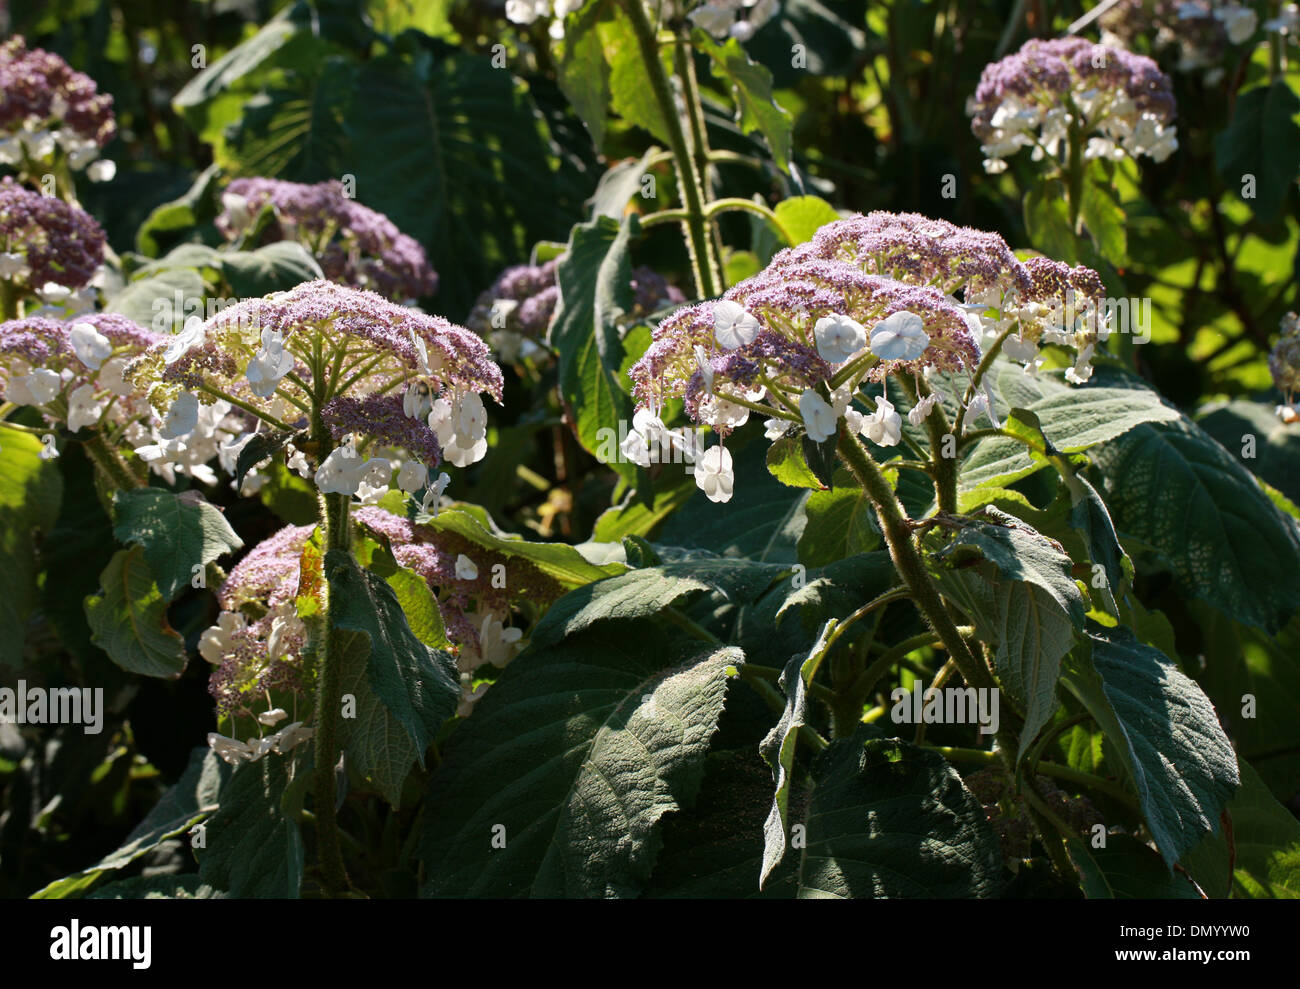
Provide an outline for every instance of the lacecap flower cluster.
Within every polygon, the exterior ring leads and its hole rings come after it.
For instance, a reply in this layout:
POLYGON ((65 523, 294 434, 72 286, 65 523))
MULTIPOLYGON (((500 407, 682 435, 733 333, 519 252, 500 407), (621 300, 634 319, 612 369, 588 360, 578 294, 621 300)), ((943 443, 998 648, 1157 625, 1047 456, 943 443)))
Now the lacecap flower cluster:
MULTIPOLYGON (((193 316, 182 331, 151 348, 128 367, 131 380, 149 399, 164 421, 159 433, 165 439, 185 439, 200 425, 200 409, 223 400, 268 422, 302 430, 308 426, 306 412, 319 402, 320 416, 338 444, 312 472, 298 451, 290 451, 290 464, 311 475, 323 493, 383 493, 396 473, 399 485, 411 494, 427 486, 429 471, 445 460, 463 468, 485 456, 487 427, 483 393, 500 400, 504 379, 480 337, 441 318, 391 303, 376 294, 317 279, 263 299, 246 300, 217 313, 205 322, 193 316), (367 450, 402 450, 405 460, 398 471, 391 456, 364 456, 367 450), (313 383, 313 367, 325 380, 313 383)), ((426 498, 439 496, 447 481, 441 479, 426 492, 426 498)))
MULTIPOLYGON (((523 264, 508 267, 498 277, 491 287, 480 294, 467 320, 467 326, 484 337, 503 361, 513 364, 523 360, 541 360, 548 354, 541 342, 545 336, 559 300, 559 290, 556 270, 562 258, 555 258, 538 265, 523 264)), ((648 267, 640 266, 632 270, 631 288, 635 294, 631 317, 644 317, 664 308, 683 303, 685 298, 681 290, 648 267)))
MULTIPOLYGON (((778 253, 763 272, 730 288, 721 299, 682 308, 658 325, 652 345, 630 371, 639 408, 631 432, 622 446, 623 454, 644 467, 668 450, 694 464, 696 483, 714 501, 728 501, 734 480, 730 455, 721 444, 708 450, 691 430, 669 430, 659 416, 668 398, 682 397, 690 420, 713 428, 723 440, 756 410, 768 416, 767 436, 774 439, 799 426, 817 443, 836 437, 841 421, 879 446, 895 446, 901 439, 901 416, 884 394, 871 400, 868 413, 855 408, 860 385, 898 374, 919 379, 934 372, 972 374, 983 357, 983 340, 1000 340, 1004 352, 1032 373, 1041 363, 1039 348, 1046 343, 1073 346, 1076 360, 1065 376, 1075 384, 1089 379, 1096 342, 1105 337, 1102 281, 1094 271, 1041 258, 1019 262, 1000 236, 917 215, 877 212, 837 221, 822 228, 810 242, 778 253)), ((970 395, 968 415, 993 414, 986 393, 970 395)), ((935 398, 923 398, 907 415, 915 426, 931 413, 935 398)))
POLYGON ((1144 155, 1163 163, 1177 148, 1175 104, 1170 81, 1152 59, 1120 49, 1098 45, 1077 36, 1051 40, 1031 39, 1017 52, 985 67, 976 91, 967 106, 975 136, 982 142, 985 170, 992 175, 1006 170, 1007 158, 1029 147, 1034 161, 1067 155, 1072 130, 1088 140, 1082 151, 1085 158, 1117 159, 1144 155))
POLYGON ((101 227, 88 213, 53 196, 45 196, 25 188, 8 176, 0 180, 0 281, 7 282, 16 301, 38 298, 48 303, 63 303, 75 292, 84 291, 94 294, 87 286, 96 275, 104 256, 106 237, 101 227))
POLYGON ((0 163, 15 167, 29 178, 43 173, 62 155, 73 170, 85 170, 92 181, 108 181, 116 174, 113 161, 99 159, 100 151, 116 134, 112 96, 99 93, 94 80, 74 70, 59 56, 41 49, 27 49, 24 38, 16 35, 0 45, 0 163))
POLYGON ((268 203, 275 215, 268 239, 297 240, 314 255, 327 279, 373 291, 393 301, 414 300, 434 294, 439 280, 419 242, 401 232, 389 218, 346 196, 343 184, 336 180, 309 185, 257 177, 234 179, 222 195, 223 210, 216 219, 216 227, 231 241, 241 237, 268 203))

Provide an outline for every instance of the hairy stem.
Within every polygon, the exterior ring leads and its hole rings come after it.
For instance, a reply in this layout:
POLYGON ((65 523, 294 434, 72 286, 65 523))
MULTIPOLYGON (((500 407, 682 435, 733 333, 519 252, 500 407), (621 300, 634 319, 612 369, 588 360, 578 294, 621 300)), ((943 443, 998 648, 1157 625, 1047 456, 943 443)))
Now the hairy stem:
POLYGON ((712 298, 718 294, 710 264, 711 253, 702 202, 700 180, 696 173, 668 77, 659 58, 657 36, 641 0, 623 0, 622 4, 632 25, 655 99, 665 123, 678 177, 681 195, 686 212, 685 223, 688 245, 695 277, 697 294, 702 298, 712 298))

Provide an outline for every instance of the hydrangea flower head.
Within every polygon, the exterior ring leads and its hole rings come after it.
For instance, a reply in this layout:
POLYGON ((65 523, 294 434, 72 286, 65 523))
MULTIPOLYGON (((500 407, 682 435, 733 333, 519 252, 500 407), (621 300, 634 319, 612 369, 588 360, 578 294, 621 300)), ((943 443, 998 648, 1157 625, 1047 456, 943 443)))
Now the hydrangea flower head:
MULTIPOLYGON (((72 69, 60 56, 40 49, 27 49, 24 38, 16 35, 0 45, 0 163, 13 166, 29 176, 40 175, 62 155, 74 171, 84 169, 96 162, 100 151, 116 134, 112 96, 99 93, 93 79, 72 69)), ((100 162, 90 172, 91 179, 112 178, 111 162, 100 162)))
POLYGON ((19 296, 27 298, 47 293, 64 295, 67 291, 81 289, 93 279, 103 259, 106 242, 105 234, 95 219, 78 207, 51 196, 45 196, 22 187, 10 177, 0 178, 0 277, 15 287, 19 296))
POLYGON ((239 237, 269 203, 276 217, 269 238, 298 240, 313 253, 327 279, 374 292, 395 301, 425 297, 435 293, 439 281, 418 241, 403 233, 385 215, 368 208, 345 195, 344 185, 336 179, 313 185, 257 177, 234 179, 223 193, 223 210, 216 220, 217 227, 231 241, 239 237))
POLYGON ((1292 312, 1285 315, 1280 324, 1280 335, 1268 358, 1269 367, 1276 387, 1281 391, 1287 405, 1278 410, 1285 420, 1294 421, 1296 410, 1286 408, 1293 405, 1296 394, 1300 392, 1300 317, 1292 312))
POLYGON ((331 490, 350 487, 355 494, 363 481, 376 486, 380 465, 360 457, 359 444, 402 448, 433 469, 449 448, 472 451, 469 459, 456 459, 461 467, 486 451, 482 392, 500 401, 504 379, 482 340, 464 328, 388 301, 373 293, 320 280, 262 299, 247 300, 222 310, 205 322, 193 318, 181 333, 155 345, 129 367, 132 378, 164 418, 183 394, 193 394, 206 404, 225 399, 273 423, 306 426, 305 411, 316 406, 340 446, 320 468, 316 479, 331 490), (421 391, 431 400, 409 402, 407 394, 421 391))
MULTIPOLYGON (((539 265, 525 264, 511 266, 504 270, 492 285, 479 296, 467 320, 467 326, 486 339, 503 361, 514 364, 524 360, 540 360, 549 355, 542 344, 559 300, 559 290, 556 270, 561 258, 554 258, 539 265)), ((682 304, 686 299, 679 289, 648 267, 633 268, 631 286, 635 297, 631 316, 643 317, 666 307, 682 304)))
POLYGON ((1174 99, 1170 80, 1150 58, 1073 36, 1059 39, 1030 39, 1019 51, 985 67, 979 85, 967 108, 974 134, 982 141, 986 171, 996 174, 1006 169, 1006 158, 1029 146, 1035 160, 1064 153, 1072 127, 1089 138, 1084 157, 1117 157, 1146 155, 1161 163, 1177 148, 1174 99))

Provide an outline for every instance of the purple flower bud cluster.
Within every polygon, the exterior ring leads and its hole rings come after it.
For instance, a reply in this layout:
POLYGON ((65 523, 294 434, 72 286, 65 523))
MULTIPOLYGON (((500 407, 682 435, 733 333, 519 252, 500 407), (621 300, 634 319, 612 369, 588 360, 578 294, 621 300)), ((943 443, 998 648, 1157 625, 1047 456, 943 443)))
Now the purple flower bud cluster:
POLYGON ((24 295, 34 294, 50 283, 74 290, 81 288, 91 280, 102 261, 106 242, 105 234, 95 219, 82 210, 55 197, 42 195, 24 188, 8 176, 0 181, 0 260, 11 273, 9 277, 24 295))
MULTIPOLYGON (((504 354, 514 354, 519 341, 508 339, 511 334, 537 342, 544 338, 559 299, 556 269, 560 259, 556 258, 539 265, 516 265, 505 269, 489 289, 481 293, 467 321, 468 327, 488 339, 504 354)), ((684 304, 685 297, 681 290, 649 267, 639 266, 632 270, 631 286, 634 297, 631 315, 639 319, 667 306, 684 304)))
POLYGON ((424 419, 406 415, 401 395, 376 394, 361 398, 342 396, 330 400, 321 410, 322 418, 337 441, 347 434, 364 434, 380 447, 391 446, 409 451, 428 467, 437 466, 441 460, 441 451, 437 435, 424 419))
MULTIPOLYGON (((262 299, 245 300, 219 311, 200 326, 164 340, 128 368, 139 388, 146 390, 153 384, 179 381, 194 389, 203 383, 250 398, 250 404, 264 403, 250 394, 245 371, 268 336, 279 336, 278 345, 295 357, 298 370, 308 374, 309 359, 318 353, 339 353, 339 376, 347 375, 347 394, 360 397, 389 391, 411 378, 425 378, 437 389, 490 394, 500 402, 504 377, 483 341, 476 335, 439 317, 393 303, 376 294, 319 279, 262 299)), ((306 404, 314 398, 285 376, 278 386, 306 404)), ((162 413, 174 398, 176 387, 162 389, 156 399, 162 413)))
POLYGON ((79 141, 92 141, 102 149, 116 134, 112 95, 98 93, 96 83, 85 74, 75 71, 58 55, 39 49, 28 49, 23 37, 15 36, 0 45, 0 130, 12 133, 58 124, 72 131, 79 141))
POLYGON ((342 183, 336 180, 310 185, 257 177, 234 179, 223 194, 223 210, 216 220, 217 227, 231 241, 241 235, 268 203, 276 213, 270 239, 295 239, 312 251, 328 280, 373 291, 393 301, 423 298, 436 292, 438 279, 418 241, 400 232, 388 217, 347 197, 342 183))
POLYGON ((1269 356, 1268 363, 1274 382, 1288 403, 1292 402, 1296 394, 1300 393, 1300 318, 1292 311, 1282 319, 1280 336, 1269 356))
POLYGON ((1175 118, 1176 108, 1170 80, 1152 59, 1120 49, 1102 46, 1076 36, 1056 39, 1030 39, 1019 51, 985 67, 972 104, 972 131, 984 141, 996 130, 992 118, 1009 95, 1024 104, 1059 105, 1065 98, 1090 90, 1121 93, 1131 99, 1137 114, 1152 114, 1164 125, 1175 118))
POLYGON ((23 318, 0 323, 0 357, 16 356, 33 365, 61 370, 65 367, 77 367, 77 362, 70 340, 71 327, 87 323, 112 343, 115 352, 120 354, 141 352, 161 341, 160 335, 143 328, 127 317, 111 313, 89 313, 64 322, 44 317, 23 318))

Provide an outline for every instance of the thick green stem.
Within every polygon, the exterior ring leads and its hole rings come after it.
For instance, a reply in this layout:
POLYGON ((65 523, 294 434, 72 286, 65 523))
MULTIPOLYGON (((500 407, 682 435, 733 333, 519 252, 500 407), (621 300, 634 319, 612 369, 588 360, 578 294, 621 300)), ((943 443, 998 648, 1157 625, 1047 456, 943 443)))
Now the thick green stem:
POLYGON ((22 315, 21 310, 21 303, 18 291, 15 285, 7 279, 0 279, 0 322, 18 318, 22 315))
POLYGON ((711 298, 720 293, 714 282, 710 262, 711 252, 701 196, 701 186, 690 153, 682 122, 673 97, 668 77, 659 58, 658 39, 641 0, 623 0, 623 6, 632 25, 655 100, 663 117, 675 163, 683 204, 686 210, 685 228, 695 277, 697 294, 702 298, 711 298))
MULTIPOLYGON (((678 29, 675 50, 675 63, 677 75, 682 85, 683 98, 690 127, 695 174, 702 202, 708 201, 713 193, 710 177, 710 151, 692 49, 688 32, 684 29, 678 29)), ((723 245, 716 223, 708 223, 710 254, 709 262, 710 274, 719 293, 725 288, 725 276, 723 268, 723 245)))
POLYGON ((838 446, 840 454, 874 503, 891 557, 916 605, 947 651, 968 684, 978 687, 994 687, 992 676, 979 659, 971 652, 948 613, 933 581, 927 572, 902 507, 889 483, 856 436, 848 430, 841 430, 838 446))
POLYGON ((102 435, 97 431, 91 431, 89 438, 83 441, 83 448, 90 458, 112 482, 118 490, 131 490, 145 486, 144 482, 133 474, 119 455, 105 441, 102 435))
MULTIPOLYGON (((930 453, 931 473, 938 511, 955 514, 957 510, 957 482, 956 437, 949 446, 945 446, 945 438, 951 431, 946 415, 940 403, 936 402, 924 421, 931 448, 930 453), (945 449, 950 449, 954 456, 944 456, 945 449)), ((922 398, 930 395, 929 387, 923 382, 900 375, 901 382, 905 391, 914 404, 922 398)))
MULTIPOLYGON (((326 598, 323 622, 319 625, 316 645, 317 685, 315 739, 315 760, 313 786, 321 883, 326 895, 339 895, 347 890, 349 883, 342 855, 336 809, 335 768, 339 758, 338 723, 341 712, 341 681, 338 667, 339 641, 334 625, 335 601, 326 583, 324 591, 326 598)), ((350 498, 345 493, 320 494, 320 510, 325 526, 325 549, 351 553, 350 498)), ((314 434, 322 460, 329 454, 332 444, 328 430, 316 415, 314 434)))

